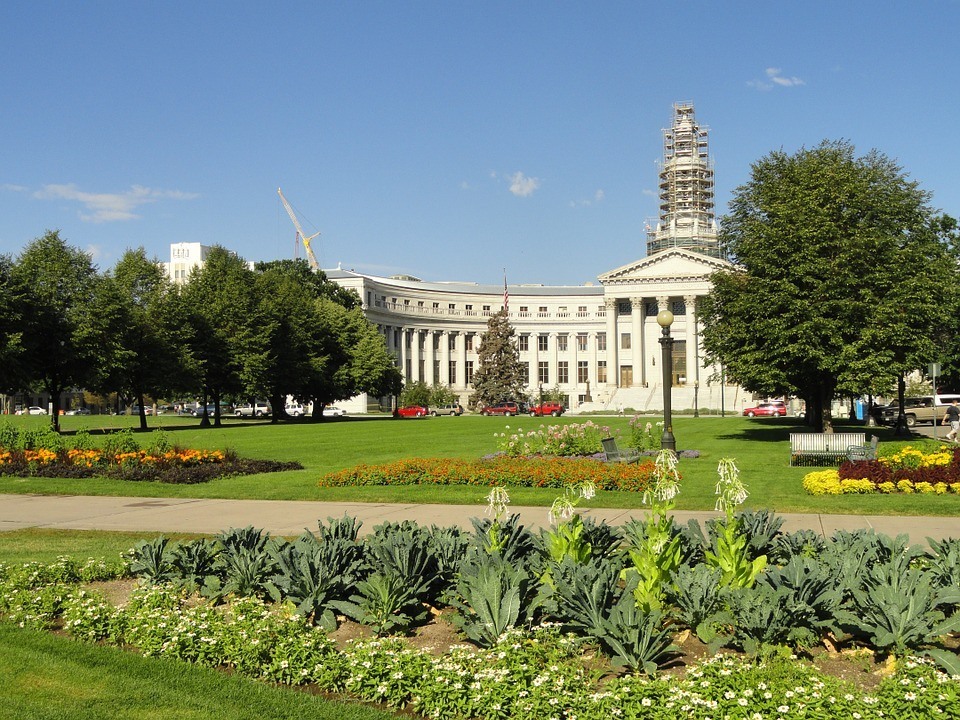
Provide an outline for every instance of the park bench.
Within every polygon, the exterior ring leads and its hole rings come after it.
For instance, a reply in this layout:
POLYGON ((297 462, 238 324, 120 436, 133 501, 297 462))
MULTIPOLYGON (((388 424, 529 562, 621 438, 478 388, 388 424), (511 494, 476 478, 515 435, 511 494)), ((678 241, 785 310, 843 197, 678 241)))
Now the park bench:
POLYGON ((639 450, 633 449, 620 450, 617 445, 616 439, 612 437, 602 439, 603 454, 605 462, 613 462, 634 463, 639 462, 640 456, 639 450))
POLYGON ((878 437, 874 435, 871 438, 870 442, 864 445, 850 445, 847 449, 846 456, 848 461, 877 460, 878 437))
POLYGON ((847 458, 847 450, 852 446, 865 446, 865 433, 859 432, 847 432, 843 433, 790 433, 790 462, 791 466, 816 465, 838 465, 847 458))

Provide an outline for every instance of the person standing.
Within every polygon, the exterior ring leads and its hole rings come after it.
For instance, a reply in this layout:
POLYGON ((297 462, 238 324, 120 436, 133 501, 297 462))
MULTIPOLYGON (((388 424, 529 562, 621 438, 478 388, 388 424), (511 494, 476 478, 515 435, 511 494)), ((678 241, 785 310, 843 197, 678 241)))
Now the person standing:
POLYGON ((958 431, 960 431, 960 404, 960 400, 954 398, 951 404, 946 409, 941 423, 945 425, 949 422, 951 429, 946 435, 945 439, 952 442, 958 442, 958 431))

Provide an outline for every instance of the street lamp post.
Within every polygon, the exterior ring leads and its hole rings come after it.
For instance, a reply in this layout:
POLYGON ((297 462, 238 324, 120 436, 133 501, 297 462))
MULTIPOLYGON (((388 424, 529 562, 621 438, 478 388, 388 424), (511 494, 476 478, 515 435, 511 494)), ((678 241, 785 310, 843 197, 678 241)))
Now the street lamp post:
POLYGON ((695 380, 694 387, 694 417, 699 417, 698 398, 699 382, 695 380))
POLYGON ((672 409, 671 405, 672 395, 672 352, 673 340, 670 334, 670 326, 675 318, 670 310, 661 310, 657 316, 657 323, 662 327, 662 335, 659 341, 662 347, 663 396, 664 412, 664 427, 661 439, 661 448, 676 452, 676 443, 672 428, 672 409))

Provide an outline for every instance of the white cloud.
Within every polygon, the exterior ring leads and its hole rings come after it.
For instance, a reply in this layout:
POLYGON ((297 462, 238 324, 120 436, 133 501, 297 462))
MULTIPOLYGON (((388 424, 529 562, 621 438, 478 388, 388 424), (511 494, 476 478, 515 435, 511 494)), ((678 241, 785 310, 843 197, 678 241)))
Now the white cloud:
POLYGON ((591 199, 583 199, 570 202, 570 207, 589 207, 595 204, 601 203, 605 197, 605 193, 603 189, 597 189, 591 199))
POLYGON ((540 186, 540 179, 526 176, 523 173, 518 171, 508 178, 510 181, 510 192, 518 197, 528 197, 534 193, 540 186))
POLYGON ((81 191, 74 184, 49 184, 33 195, 39 199, 62 199, 81 203, 89 212, 79 212, 81 220, 97 223, 132 220, 140 217, 135 211, 141 206, 163 199, 188 200, 198 198, 197 194, 173 190, 158 190, 136 185, 132 186, 130 190, 122 193, 93 193, 81 191))
POLYGON ((792 87, 805 85, 805 81, 798 77, 794 76, 787 77, 782 75, 782 70, 779 68, 769 67, 765 70, 766 80, 751 80, 746 84, 759 90, 772 90, 775 86, 786 87, 792 87))
POLYGON ((0 184, 0 190, 11 192, 27 192, 28 188, 19 185, 11 184, 0 184))

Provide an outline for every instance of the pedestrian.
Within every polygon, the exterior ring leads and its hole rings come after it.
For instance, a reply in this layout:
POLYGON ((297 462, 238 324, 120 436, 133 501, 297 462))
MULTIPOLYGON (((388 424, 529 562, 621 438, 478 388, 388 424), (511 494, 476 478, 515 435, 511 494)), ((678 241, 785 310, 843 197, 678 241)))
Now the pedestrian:
POLYGON ((941 423, 945 425, 949 422, 951 429, 944 438, 952 442, 958 442, 958 431, 960 431, 960 404, 960 400, 953 398, 951 405, 947 406, 941 423))

